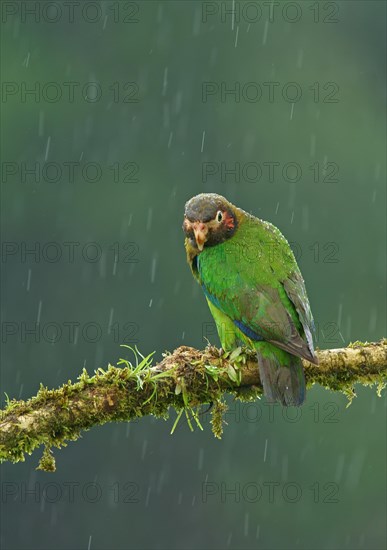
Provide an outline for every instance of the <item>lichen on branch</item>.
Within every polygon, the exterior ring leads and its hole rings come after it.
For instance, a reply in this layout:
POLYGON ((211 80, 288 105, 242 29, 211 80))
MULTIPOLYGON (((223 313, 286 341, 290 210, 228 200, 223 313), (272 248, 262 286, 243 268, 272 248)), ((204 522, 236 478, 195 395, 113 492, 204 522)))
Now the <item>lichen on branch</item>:
MULTIPOLYGON (((79 438, 82 431, 110 422, 127 422, 140 417, 150 415, 167 419, 170 406, 178 411, 178 420, 183 412, 191 429, 196 425, 202 429, 197 412, 202 404, 213 404, 212 426, 215 437, 222 437, 222 416, 225 411, 224 394, 229 393, 244 401, 258 398, 263 394, 256 357, 250 351, 239 348, 230 353, 224 353, 211 345, 201 351, 184 346, 178 348, 172 353, 166 353, 159 364, 152 366, 152 354, 144 357, 135 350, 136 365, 132 364, 122 358, 115 367, 109 364, 107 370, 97 369, 92 377, 84 369, 75 384, 69 381, 58 389, 50 390, 41 385, 37 395, 26 401, 8 400, 6 407, 0 413, 0 461, 23 462, 26 453, 30 454, 39 446, 44 445, 43 456, 38 467, 47 471, 55 471, 55 462, 51 452, 52 447, 59 448, 79 438)), ((346 348, 327 350, 316 350, 320 364, 316 366, 303 361, 308 386, 317 383, 330 390, 343 392, 351 399, 355 394, 353 388, 354 384, 377 385, 379 395, 386 382, 387 374, 387 339, 374 343, 353 343, 346 348)))

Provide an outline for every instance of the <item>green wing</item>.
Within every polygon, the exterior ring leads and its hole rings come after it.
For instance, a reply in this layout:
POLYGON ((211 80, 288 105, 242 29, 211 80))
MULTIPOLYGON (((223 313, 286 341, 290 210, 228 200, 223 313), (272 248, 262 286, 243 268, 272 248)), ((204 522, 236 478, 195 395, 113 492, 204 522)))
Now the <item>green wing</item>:
POLYGON ((298 270, 291 273, 283 282, 284 289, 288 297, 296 309, 299 319, 301 322, 308 347, 315 359, 315 363, 317 362, 317 358, 314 353, 313 337, 312 334, 315 330, 314 322, 304 282, 301 274, 298 270))

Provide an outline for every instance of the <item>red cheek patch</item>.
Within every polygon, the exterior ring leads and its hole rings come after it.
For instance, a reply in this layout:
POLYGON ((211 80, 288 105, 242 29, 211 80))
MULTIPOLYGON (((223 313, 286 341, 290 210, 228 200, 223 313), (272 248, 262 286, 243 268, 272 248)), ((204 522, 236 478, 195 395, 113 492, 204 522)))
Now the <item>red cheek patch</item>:
POLYGON ((227 213, 226 212, 225 221, 224 219, 224 223, 228 229, 233 229, 235 225, 234 220, 234 218, 227 213))

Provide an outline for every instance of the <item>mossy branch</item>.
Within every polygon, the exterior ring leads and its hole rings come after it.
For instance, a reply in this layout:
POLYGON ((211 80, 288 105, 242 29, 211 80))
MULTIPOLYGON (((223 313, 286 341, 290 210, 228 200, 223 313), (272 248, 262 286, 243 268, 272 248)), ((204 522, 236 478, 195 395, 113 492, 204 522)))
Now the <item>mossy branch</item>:
MULTIPOLYGON (((226 407, 222 399, 224 393, 230 393, 242 400, 251 400, 260 397, 262 391, 256 359, 249 351, 238 348, 231 353, 223 354, 216 347, 210 346, 201 351, 188 347, 180 347, 172 353, 165 354, 163 359, 158 365, 152 366, 152 354, 138 362, 139 353, 135 350, 136 366, 125 360, 120 360, 117 367, 109 365, 106 371, 98 369, 92 377, 84 370, 75 384, 70 381, 57 390, 51 390, 41 386, 36 396, 26 401, 9 400, 6 407, 0 414, 0 461, 22 462, 25 456, 41 445, 46 446, 38 468, 48 471, 56 470, 51 448, 64 446, 68 440, 74 441, 79 438, 82 431, 108 422, 129 421, 146 415, 167 418, 170 406, 179 411, 178 419, 184 411, 190 428, 195 423, 201 428, 196 409, 204 404, 213 403, 212 427, 215 435, 220 438, 222 431, 222 417, 226 407)), ((387 377, 387 339, 375 343, 356 343, 342 349, 318 350, 319 367, 303 361, 308 386, 317 383, 331 390, 344 392, 351 400, 354 395, 353 384, 377 385, 379 396, 387 377)))

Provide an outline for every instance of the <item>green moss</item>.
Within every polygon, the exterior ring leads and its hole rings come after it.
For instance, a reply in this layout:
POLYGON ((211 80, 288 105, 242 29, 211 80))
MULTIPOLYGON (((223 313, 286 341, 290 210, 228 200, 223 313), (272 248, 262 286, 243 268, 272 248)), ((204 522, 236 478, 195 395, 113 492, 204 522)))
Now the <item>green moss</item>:
POLYGON ((352 348, 361 347, 365 347, 370 345, 369 342, 366 342, 356 341, 354 342, 349 344, 348 347, 352 348))
MULTIPOLYGON (((0 461, 8 460, 15 462, 24 460, 24 455, 32 453, 35 448, 42 444, 46 445, 46 449, 64 446, 68 440, 77 440, 82 430, 88 430, 92 425, 101 424, 114 420, 129 420, 143 414, 152 414, 165 417, 167 407, 151 406, 158 400, 156 378, 149 369, 152 354, 133 366, 127 361, 127 368, 121 369, 109 365, 107 370, 98 369, 92 378, 84 369, 79 378, 79 382, 73 384, 69 381, 57 390, 51 390, 41 385, 36 395, 27 402, 11 400, 1 415, 1 419, 8 421, 8 430, 1 433, 0 461), (139 397, 134 390, 145 389, 146 398, 137 403, 139 397), (33 423, 26 428, 22 423, 33 415, 33 423), (143 411, 144 403, 150 406, 143 411)), ((48 450, 43 455, 40 465, 41 469, 49 470, 53 460, 48 450)))
POLYGON ((211 421, 212 429, 213 433, 216 438, 221 439, 223 432, 223 424, 225 423, 224 416, 228 408, 226 403, 221 398, 215 402, 211 412, 211 421))
POLYGON ((43 453, 42 458, 41 457, 38 467, 35 469, 40 470, 42 470, 48 472, 54 472, 56 469, 55 459, 53 455, 52 454, 51 449, 46 446, 43 453))
MULTIPOLYGON (((23 461, 26 454, 31 454, 39 445, 44 445, 45 449, 38 468, 51 472, 55 466, 51 451, 53 447, 59 448, 79 438, 82 431, 110 422, 127 421, 147 415, 168 419, 170 406, 175 408, 180 418, 184 415, 190 429, 203 429, 199 421, 198 408, 204 403, 213 403, 211 424, 215 437, 220 438, 223 431, 224 417, 227 407, 222 397, 225 392, 233 393, 240 401, 252 401, 260 398, 262 394, 261 386, 243 385, 242 374, 244 366, 248 366, 247 373, 251 372, 249 361, 255 361, 255 353, 242 348, 224 354, 209 345, 203 352, 182 346, 172 354, 164 354, 162 366, 152 367, 152 353, 145 358, 136 349, 132 350, 135 356, 135 366, 125 359, 120 359, 118 368, 109 364, 105 370, 97 369, 91 377, 84 368, 76 383, 69 382, 56 390, 50 390, 41 384, 36 396, 27 401, 7 400, 7 405, 0 417, 6 424, 0 435, 0 460, 23 461)), ((351 403, 355 393, 353 387, 354 381, 367 385, 378 384, 378 396, 385 385, 385 365, 370 374, 365 374, 362 369, 346 366, 346 355, 339 352, 337 372, 310 365, 307 370, 308 386, 317 383, 332 390, 343 392, 351 403)), ((357 341, 351 347, 360 347, 357 341)), ((368 352, 364 350, 365 360, 368 352)))
POLYGON ((262 395, 262 388, 258 386, 250 385, 252 386, 247 386, 240 388, 236 394, 236 399, 237 399, 242 402, 247 402, 256 401, 257 399, 261 399, 262 395))

